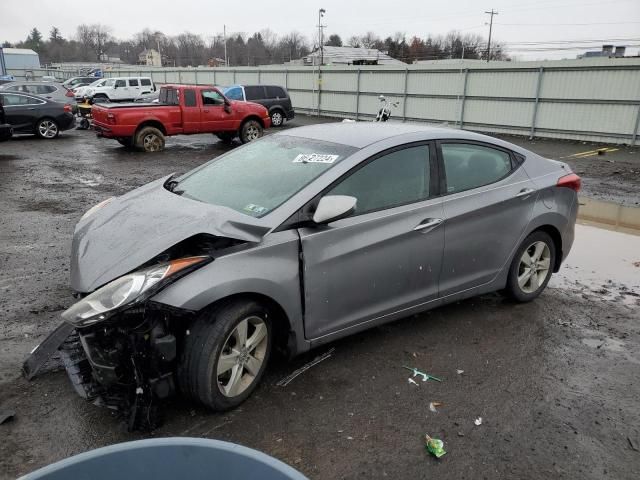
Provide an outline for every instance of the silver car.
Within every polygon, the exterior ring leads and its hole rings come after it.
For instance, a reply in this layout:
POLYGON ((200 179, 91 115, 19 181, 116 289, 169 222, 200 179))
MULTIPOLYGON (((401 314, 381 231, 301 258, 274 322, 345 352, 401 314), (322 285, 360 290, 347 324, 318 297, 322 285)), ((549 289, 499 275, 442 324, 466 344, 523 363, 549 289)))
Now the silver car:
POLYGON ((67 370, 78 393, 124 412, 133 428, 149 425, 152 405, 177 391, 215 410, 236 408, 255 388, 274 349, 294 355, 342 337, 457 300, 501 289, 522 303, 537 298, 572 247, 580 179, 563 163, 543 158, 508 142, 464 131, 401 124, 343 123, 304 127, 280 132, 236 149, 179 177, 167 176, 120 197, 108 199, 90 209, 77 224, 72 244, 71 285, 82 299, 62 314, 64 322, 25 364, 26 375, 33 375, 42 361, 61 344, 67 370))
POLYGON ((76 103, 73 93, 68 90, 60 83, 46 81, 17 81, 0 85, 0 90, 8 92, 20 92, 43 97, 49 100, 66 104, 75 105, 76 103))

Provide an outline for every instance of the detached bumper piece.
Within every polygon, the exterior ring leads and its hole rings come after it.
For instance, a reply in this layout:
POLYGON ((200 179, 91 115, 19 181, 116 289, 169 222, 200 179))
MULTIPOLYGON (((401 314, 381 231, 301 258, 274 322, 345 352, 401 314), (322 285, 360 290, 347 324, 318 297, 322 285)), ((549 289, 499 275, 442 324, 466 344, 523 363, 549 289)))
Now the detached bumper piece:
POLYGON ((79 329, 69 336, 61 348, 61 356, 71 383, 78 394, 95 405, 107 407, 115 412, 125 420, 129 431, 155 429, 160 423, 158 404, 176 392, 174 375, 176 359, 177 338, 170 330, 168 315, 160 310, 149 311, 142 308, 136 311, 129 311, 122 314, 121 318, 90 328, 79 329))

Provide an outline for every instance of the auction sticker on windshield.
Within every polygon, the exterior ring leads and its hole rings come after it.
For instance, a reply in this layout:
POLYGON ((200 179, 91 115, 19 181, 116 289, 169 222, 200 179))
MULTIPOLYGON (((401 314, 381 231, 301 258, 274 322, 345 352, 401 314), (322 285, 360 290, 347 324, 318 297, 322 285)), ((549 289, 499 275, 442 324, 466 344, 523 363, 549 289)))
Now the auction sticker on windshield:
POLYGON ((331 164, 335 162, 339 157, 339 155, 325 154, 310 153, 306 154, 299 154, 294 158, 293 163, 320 163, 331 164))

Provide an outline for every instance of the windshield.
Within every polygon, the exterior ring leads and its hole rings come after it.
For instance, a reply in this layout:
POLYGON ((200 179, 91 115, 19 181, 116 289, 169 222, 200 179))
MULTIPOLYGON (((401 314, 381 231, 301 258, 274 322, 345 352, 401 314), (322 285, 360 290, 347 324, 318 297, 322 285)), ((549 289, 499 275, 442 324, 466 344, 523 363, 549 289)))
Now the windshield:
POLYGON ((254 217, 262 217, 283 203, 321 174, 357 150, 353 147, 305 138, 277 135, 272 135, 232 151, 183 176, 178 183, 173 186, 174 193, 203 202, 227 207, 254 217))
POLYGON ((88 85, 91 86, 100 86, 107 82, 105 80, 100 79, 95 81, 88 85))

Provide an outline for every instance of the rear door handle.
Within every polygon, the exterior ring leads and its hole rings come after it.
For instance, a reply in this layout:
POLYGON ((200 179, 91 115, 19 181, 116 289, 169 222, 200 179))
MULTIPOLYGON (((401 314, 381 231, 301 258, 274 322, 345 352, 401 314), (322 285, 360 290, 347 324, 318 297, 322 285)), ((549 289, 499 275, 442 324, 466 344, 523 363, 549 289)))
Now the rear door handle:
POLYGON ((523 189, 514 196, 516 197, 527 197, 532 194, 535 190, 531 188, 525 188, 523 189))
POLYGON ((204 109, 203 112, 205 113, 209 113, 209 109, 204 109))
POLYGON ((425 220, 412 229, 415 231, 421 231, 426 229, 433 228, 437 226, 443 222, 444 220, 440 218, 430 218, 425 220))

